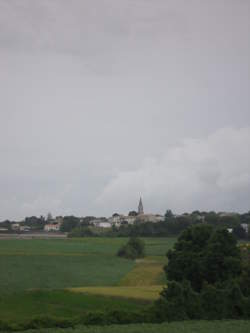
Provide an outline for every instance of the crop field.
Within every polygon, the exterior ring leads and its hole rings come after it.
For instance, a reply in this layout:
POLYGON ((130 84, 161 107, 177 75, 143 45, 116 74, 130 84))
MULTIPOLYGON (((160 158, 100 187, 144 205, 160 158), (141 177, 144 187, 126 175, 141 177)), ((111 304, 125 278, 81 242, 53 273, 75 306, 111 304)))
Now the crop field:
MULTIPOLYGON (((15 255, 13 254, 22 255, 72 255, 95 254, 106 254, 115 255, 118 249, 127 242, 128 238, 89 238, 52 239, 37 239, 33 240, 15 239, 0 240, 0 255, 15 255)), ((174 245, 176 238, 146 238, 144 239, 146 246, 146 256, 165 256, 166 252, 174 245)))
MULTIPOLYGON (((127 241, 126 239, 110 238, 86 238, 82 239, 50 240, 0 240, 0 293, 21 291, 40 288, 53 289, 93 286, 103 286, 130 285, 162 284, 163 280, 162 264, 159 260, 149 261, 138 265, 131 261, 119 258, 116 255, 118 248, 127 241), (150 279, 154 279, 148 282, 139 280, 137 271, 145 270, 147 274, 140 274, 144 278, 151 274, 150 279), (132 271, 132 275, 128 274, 132 271)), ((147 255, 165 259, 165 254, 170 247, 172 247, 175 239, 145 239, 147 255)))
POLYGON ((122 286, 143 286, 162 285, 166 283, 165 275, 162 267, 166 264, 166 256, 159 256, 149 257, 151 256, 145 258, 136 260, 136 264, 132 270, 126 275, 121 279, 120 284, 122 286))
POLYGON ((108 286, 117 285, 122 277, 130 271, 134 265, 133 261, 126 260, 109 255, 104 255, 90 254, 88 255, 55 255, 42 256, 36 255, 10 255, 0 256, 0 265, 1 269, 0 280, 0 289, 2 293, 42 288, 49 289, 58 289, 70 287, 91 286, 108 286))
POLYGON ((137 310, 151 304, 158 296, 165 282, 163 267, 166 263, 166 253, 174 244, 175 238, 145 238, 146 250, 146 257, 135 262, 117 257, 116 254, 120 246, 128 241, 123 238, 83 238, 81 239, 54 239, 42 240, 36 239, 32 240, 12 239, 0 241, 0 319, 15 322, 21 322, 31 317, 46 314, 61 318, 67 318, 74 317, 86 311, 119 310, 137 310))
POLYGON ((72 288, 68 290, 71 291, 75 293, 82 293, 92 295, 98 295, 116 297, 120 297, 130 299, 142 300, 149 301, 156 300, 159 296, 160 293, 162 289, 162 286, 157 286, 154 285, 150 286, 126 286, 98 287, 90 287, 72 288))
MULTIPOLYGON (((0 319, 12 323, 21 324, 40 316, 48 315, 55 318, 74 319, 81 316, 84 312, 107 311, 119 310, 124 311, 139 311, 151 306, 152 302, 158 298, 161 291, 166 282, 163 267, 167 262, 165 254, 174 244, 176 240, 172 238, 145 238, 146 250, 146 257, 135 261, 123 259, 116 256, 117 250, 128 240, 123 238, 83 238, 79 239, 19 240, 20 239, 0 240, 0 319)), ((87 327, 79 326, 74 329, 60 328, 29 330, 24 333, 50 333, 54 332, 63 333, 116 333, 149 333, 153 332, 166 333, 193 333, 197 332, 206 333, 250 333, 250 321, 190 321, 160 324, 116 325, 98 327, 94 326, 87 327)))

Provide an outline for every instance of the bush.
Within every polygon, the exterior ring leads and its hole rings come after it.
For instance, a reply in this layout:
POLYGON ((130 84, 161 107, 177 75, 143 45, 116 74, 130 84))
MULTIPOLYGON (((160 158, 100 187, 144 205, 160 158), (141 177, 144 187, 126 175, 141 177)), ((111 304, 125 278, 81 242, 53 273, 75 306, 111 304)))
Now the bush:
POLYGON ((168 283, 168 287, 163 290, 161 294, 161 298, 156 302, 156 311, 158 319, 163 320, 171 321, 175 321, 189 319, 200 319, 202 313, 200 296, 192 289, 190 284, 187 280, 182 283, 180 283, 173 281, 168 283))
POLYGON ((129 259, 143 258, 145 255, 145 245, 143 241, 137 238, 133 237, 134 238, 130 238, 130 239, 126 245, 122 246, 119 250, 117 254, 118 256, 123 257, 129 259))

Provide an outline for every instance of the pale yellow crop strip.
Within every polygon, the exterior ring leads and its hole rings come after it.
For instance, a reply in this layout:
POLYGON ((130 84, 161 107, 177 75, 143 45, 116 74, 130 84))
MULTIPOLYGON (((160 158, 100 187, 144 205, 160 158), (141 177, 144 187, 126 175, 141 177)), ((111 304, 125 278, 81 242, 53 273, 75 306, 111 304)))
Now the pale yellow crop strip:
POLYGON ((124 286, 148 286, 161 284, 161 277, 163 274, 163 268, 166 263, 165 257, 159 261, 158 257, 157 260, 152 257, 146 257, 148 258, 138 260, 134 268, 120 281, 119 285, 124 286))
POLYGON ((104 296, 118 297, 127 298, 131 298, 141 300, 153 301, 157 299, 158 299, 159 295, 162 290, 162 286, 140 286, 132 287, 117 286, 113 287, 92 287, 70 288, 66 289, 72 292, 90 294, 104 296))

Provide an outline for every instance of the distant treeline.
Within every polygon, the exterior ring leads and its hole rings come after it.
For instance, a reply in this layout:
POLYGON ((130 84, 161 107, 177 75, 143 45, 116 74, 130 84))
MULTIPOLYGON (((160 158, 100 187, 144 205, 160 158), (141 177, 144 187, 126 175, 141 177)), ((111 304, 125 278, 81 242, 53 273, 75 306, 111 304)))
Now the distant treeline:
MULTIPOLYGON (((205 212, 195 211, 191 213, 187 213, 180 215, 174 215, 171 210, 167 210, 166 212, 164 221, 156 223, 150 222, 142 222, 138 221, 133 224, 123 224, 119 227, 115 226, 111 228, 105 228, 95 227, 90 223, 96 218, 93 216, 80 217, 72 216, 67 216, 61 217, 62 221, 60 229, 61 232, 67 232, 70 237, 131 237, 135 236, 146 237, 166 237, 177 236, 191 225, 202 224, 207 224, 217 228, 230 228, 235 236, 239 239, 250 239, 250 234, 243 225, 248 225, 250 230, 250 212, 242 214, 219 213, 213 212, 205 212)), ((46 223, 50 223, 51 216, 46 218, 42 216, 38 217, 33 216, 27 217, 19 225, 31 227, 31 231, 39 231, 43 230, 46 223)), ((13 232, 11 226, 14 221, 9 221, 7 220, 0 223, 0 227, 8 230, 8 232, 13 232)))
POLYGON ((190 226, 200 224, 207 224, 212 226, 215 228, 225 228, 232 229, 232 233, 239 239, 246 239, 250 238, 250 235, 242 225, 242 224, 246 224, 250 226, 250 213, 240 214, 221 214, 213 212, 202 212, 196 211, 190 214, 184 214, 176 217, 169 209, 165 215, 164 221, 156 223, 150 222, 144 223, 140 222, 133 224, 125 224, 118 227, 114 226, 111 228, 98 228, 85 224, 79 224, 69 232, 69 237, 137 237, 165 237, 178 236, 179 234, 190 226))

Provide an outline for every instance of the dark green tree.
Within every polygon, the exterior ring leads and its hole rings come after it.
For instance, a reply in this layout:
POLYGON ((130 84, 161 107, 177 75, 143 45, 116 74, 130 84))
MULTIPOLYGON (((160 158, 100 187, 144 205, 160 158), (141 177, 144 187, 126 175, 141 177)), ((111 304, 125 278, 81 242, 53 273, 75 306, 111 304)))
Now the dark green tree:
POLYGON ((233 234, 239 239, 245 239, 247 238, 247 234, 244 228, 239 224, 233 228, 233 234))
POLYGON ((171 210, 169 209, 167 210, 166 211, 165 216, 165 220, 169 219, 170 218, 174 217, 174 216, 171 210))
POLYGON ((207 245, 204 249, 204 253, 202 257, 202 266, 203 276, 204 280, 210 284, 214 284, 218 282, 222 282, 238 277, 241 273, 241 260, 240 251, 237 246, 237 242, 235 237, 225 229, 221 229, 213 231, 207 245))
POLYGON ((168 280, 173 280, 181 282, 185 280, 190 281, 192 288, 196 291, 200 291, 204 283, 214 284, 221 281, 225 281, 238 276, 241 272, 241 263, 240 252, 237 247, 236 240, 227 230, 213 230, 211 226, 205 225, 199 225, 190 227, 182 233, 174 247, 175 248, 167 253, 168 260, 168 264, 165 268, 166 275, 168 280))
POLYGON ((63 232, 70 232, 79 225, 80 221, 78 220, 80 219, 74 216, 65 216, 63 219, 63 220, 60 230, 63 232))
POLYGON ((118 252, 117 255, 121 257, 123 257, 129 259, 143 258, 145 255, 145 246, 144 242, 140 239, 136 237, 131 237, 128 242, 128 243, 121 247, 118 252))

